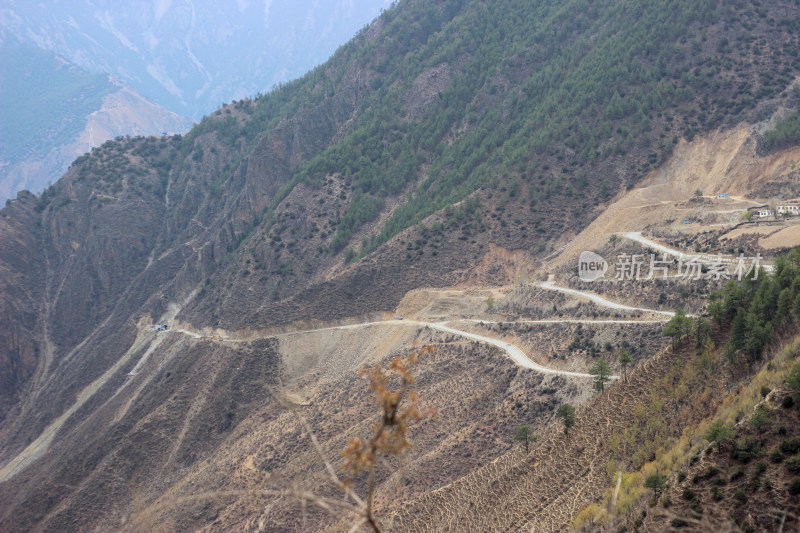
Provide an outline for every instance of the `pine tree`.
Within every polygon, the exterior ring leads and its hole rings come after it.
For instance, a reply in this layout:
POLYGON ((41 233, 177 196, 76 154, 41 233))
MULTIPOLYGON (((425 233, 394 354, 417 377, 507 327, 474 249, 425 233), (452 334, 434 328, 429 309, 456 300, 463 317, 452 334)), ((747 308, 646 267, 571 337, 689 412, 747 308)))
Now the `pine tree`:
POLYGON ((666 487, 666 476, 656 473, 647 477, 643 485, 647 488, 652 488, 654 492, 654 496, 658 496, 666 487))
POLYGON ((610 364, 604 357, 600 357, 589 370, 589 374, 595 376, 594 383, 594 388, 599 392, 603 392, 605 382, 609 381, 612 369, 610 364))
POLYGON ((526 424, 518 427, 514 436, 514 440, 519 441, 524 443, 525 450, 527 454, 529 450, 529 443, 532 443, 538 440, 538 436, 533 434, 531 430, 531 426, 526 424))
POLYGON ((627 367, 633 363, 633 359, 630 353, 625 347, 620 349, 619 356, 619 363, 625 377, 626 377, 626 373, 627 367))
POLYGON ((741 311, 736 314, 731 327, 730 340, 730 344, 735 350, 739 350, 743 349, 746 341, 747 331, 747 325, 744 311, 741 311))
POLYGON ((684 310, 680 308, 675 311, 675 314, 666 325, 662 333, 665 336, 671 337, 673 348, 677 346, 682 336, 687 333, 691 324, 691 319, 686 316, 684 310))
POLYGON ((776 318, 776 322, 788 316, 791 311, 792 303, 792 291, 787 287, 782 290, 779 296, 778 300, 777 309, 775 317, 776 318))
POLYGON ((711 336, 711 327, 707 320, 699 316, 695 323, 695 327, 694 332, 696 344, 697 347, 701 347, 705 345, 707 341, 711 336))
POLYGON ((564 430, 565 434, 568 434, 569 430, 574 426, 576 421, 575 414, 575 408, 569 404, 562 404, 559 408, 556 414, 558 418, 562 419, 564 426, 564 430))
POLYGON ((733 430, 718 419, 711 426, 704 436, 704 439, 717 444, 718 451, 721 450, 722 446, 730 442, 733 438, 733 430))

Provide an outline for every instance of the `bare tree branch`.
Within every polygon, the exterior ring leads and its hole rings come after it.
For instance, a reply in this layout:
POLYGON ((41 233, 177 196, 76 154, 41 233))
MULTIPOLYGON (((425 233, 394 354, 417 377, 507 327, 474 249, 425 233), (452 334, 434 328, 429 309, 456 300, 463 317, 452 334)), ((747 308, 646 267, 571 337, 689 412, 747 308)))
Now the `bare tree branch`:
POLYGON ((323 463, 326 469, 331 482, 336 486, 342 490, 360 506, 364 506, 365 502, 349 487, 338 477, 335 470, 328 460, 315 434, 305 418, 300 414, 296 405, 290 402, 280 394, 274 394, 275 398, 285 407, 290 410, 293 415, 302 425, 309 437, 318 456, 323 463))

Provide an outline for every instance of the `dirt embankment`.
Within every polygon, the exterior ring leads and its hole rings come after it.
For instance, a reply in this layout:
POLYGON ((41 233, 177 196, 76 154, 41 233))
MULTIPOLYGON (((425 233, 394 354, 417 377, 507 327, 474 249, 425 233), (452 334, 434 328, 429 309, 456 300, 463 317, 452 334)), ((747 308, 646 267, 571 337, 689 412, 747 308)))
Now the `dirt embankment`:
POLYGON ((482 315, 490 311, 489 302, 501 299, 506 293, 500 288, 490 288, 473 287, 465 289, 419 289, 408 292, 398 305, 396 311, 398 316, 413 317, 420 319, 435 319, 439 320, 463 317, 473 317, 482 315))
MULTIPOLYGON (((758 205, 782 199, 758 196, 758 192, 770 183, 780 181, 793 172, 800 159, 800 146, 761 157, 756 154, 756 139, 750 126, 741 125, 731 130, 714 132, 689 142, 681 140, 666 164, 652 172, 640 186, 622 194, 612 205, 581 233, 556 257, 546 266, 551 269, 575 258, 584 250, 592 250, 600 243, 606 242, 610 235, 656 227, 661 228, 670 227, 677 231, 698 230, 710 224, 725 223, 730 224, 732 216, 738 224, 742 213, 749 206, 758 205), (729 193, 729 198, 719 199, 714 196, 719 193, 729 193), (704 196, 701 200, 693 200, 697 190, 704 196), (682 224, 686 218, 695 221, 690 224, 682 224)), ((792 231, 781 237, 781 243, 800 244, 800 238, 792 231)))

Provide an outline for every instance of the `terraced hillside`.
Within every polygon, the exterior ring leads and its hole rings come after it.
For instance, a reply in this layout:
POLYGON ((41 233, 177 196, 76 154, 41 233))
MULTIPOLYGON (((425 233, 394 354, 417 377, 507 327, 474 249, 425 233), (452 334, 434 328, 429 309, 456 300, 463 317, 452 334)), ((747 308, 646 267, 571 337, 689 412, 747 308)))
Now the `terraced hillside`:
POLYGON ((629 443, 612 444, 622 428, 629 427, 634 420, 644 423, 650 416, 671 422, 669 433, 658 435, 662 439, 679 436, 684 425, 698 421, 714 412, 716 403, 699 400, 710 397, 726 384, 724 375, 710 375, 688 394, 670 398, 661 405, 647 406, 642 402, 656 390, 670 390, 680 380, 682 367, 696 362, 695 347, 686 346, 678 350, 666 349, 635 368, 629 375, 577 409, 576 425, 566 435, 559 421, 552 422, 528 455, 521 449, 504 455, 444 488, 426 495, 404 506, 392 519, 392 525, 399 530, 415 531, 480 529, 488 531, 535 530, 552 531, 562 529, 585 503, 600 499, 617 472, 608 468, 609 461, 629 452, 648 438, 646 434, 638 435, 629 443), (687 404, 692 405, 688 411, 680 409, 687 404))

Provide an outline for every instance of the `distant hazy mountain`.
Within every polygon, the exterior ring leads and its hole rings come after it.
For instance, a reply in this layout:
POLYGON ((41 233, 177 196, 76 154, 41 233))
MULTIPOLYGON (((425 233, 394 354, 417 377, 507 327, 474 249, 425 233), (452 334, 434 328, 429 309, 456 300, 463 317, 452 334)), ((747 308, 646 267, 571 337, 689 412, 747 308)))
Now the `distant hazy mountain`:
POLYGON ((218 107, 220 103, 267 91, 274 85, 297 77, 323 61, 389 4, 388 0, 355 0, 307 1, 269 0, 257 3, 241 0, 235 3, 159 0, 146 3, 79 0, 42 3, 11 0, 0 10, 0 46, 2 50, 2 93, 0 97, 0 203, 25 188, 38 193, 50 182, 55 182, 76 157, 107 140, 122 135, 154 135, 187 131, 192 123, 183 116, 200 117, 218 107))
POLYGON ((102 73, 91 73, 47 51, 7 39, 2 44, 0 108, 0 203, 24 189, 40 192, 48 183, 57 181, 72 161, 92 148, 118 136, 133 135, 156 135, 187 132, 193 122, 144 99, 136 91, 117 79, 102 73))
POLYGON ((209 113, 223 102, 265 92, 275 84, 298 77, 323 61, 389 4, 388 0, 283 0, 221 2, 186 0, 156 0, 148 2, 127 2, 103 0, 74 0, 42 3, 16 0, 8 0, 0 13, 3 31, 24 41, 54 52, 91 72, 106 72, 123 79, 148 99, 180 114, 197 118, 209 113))

